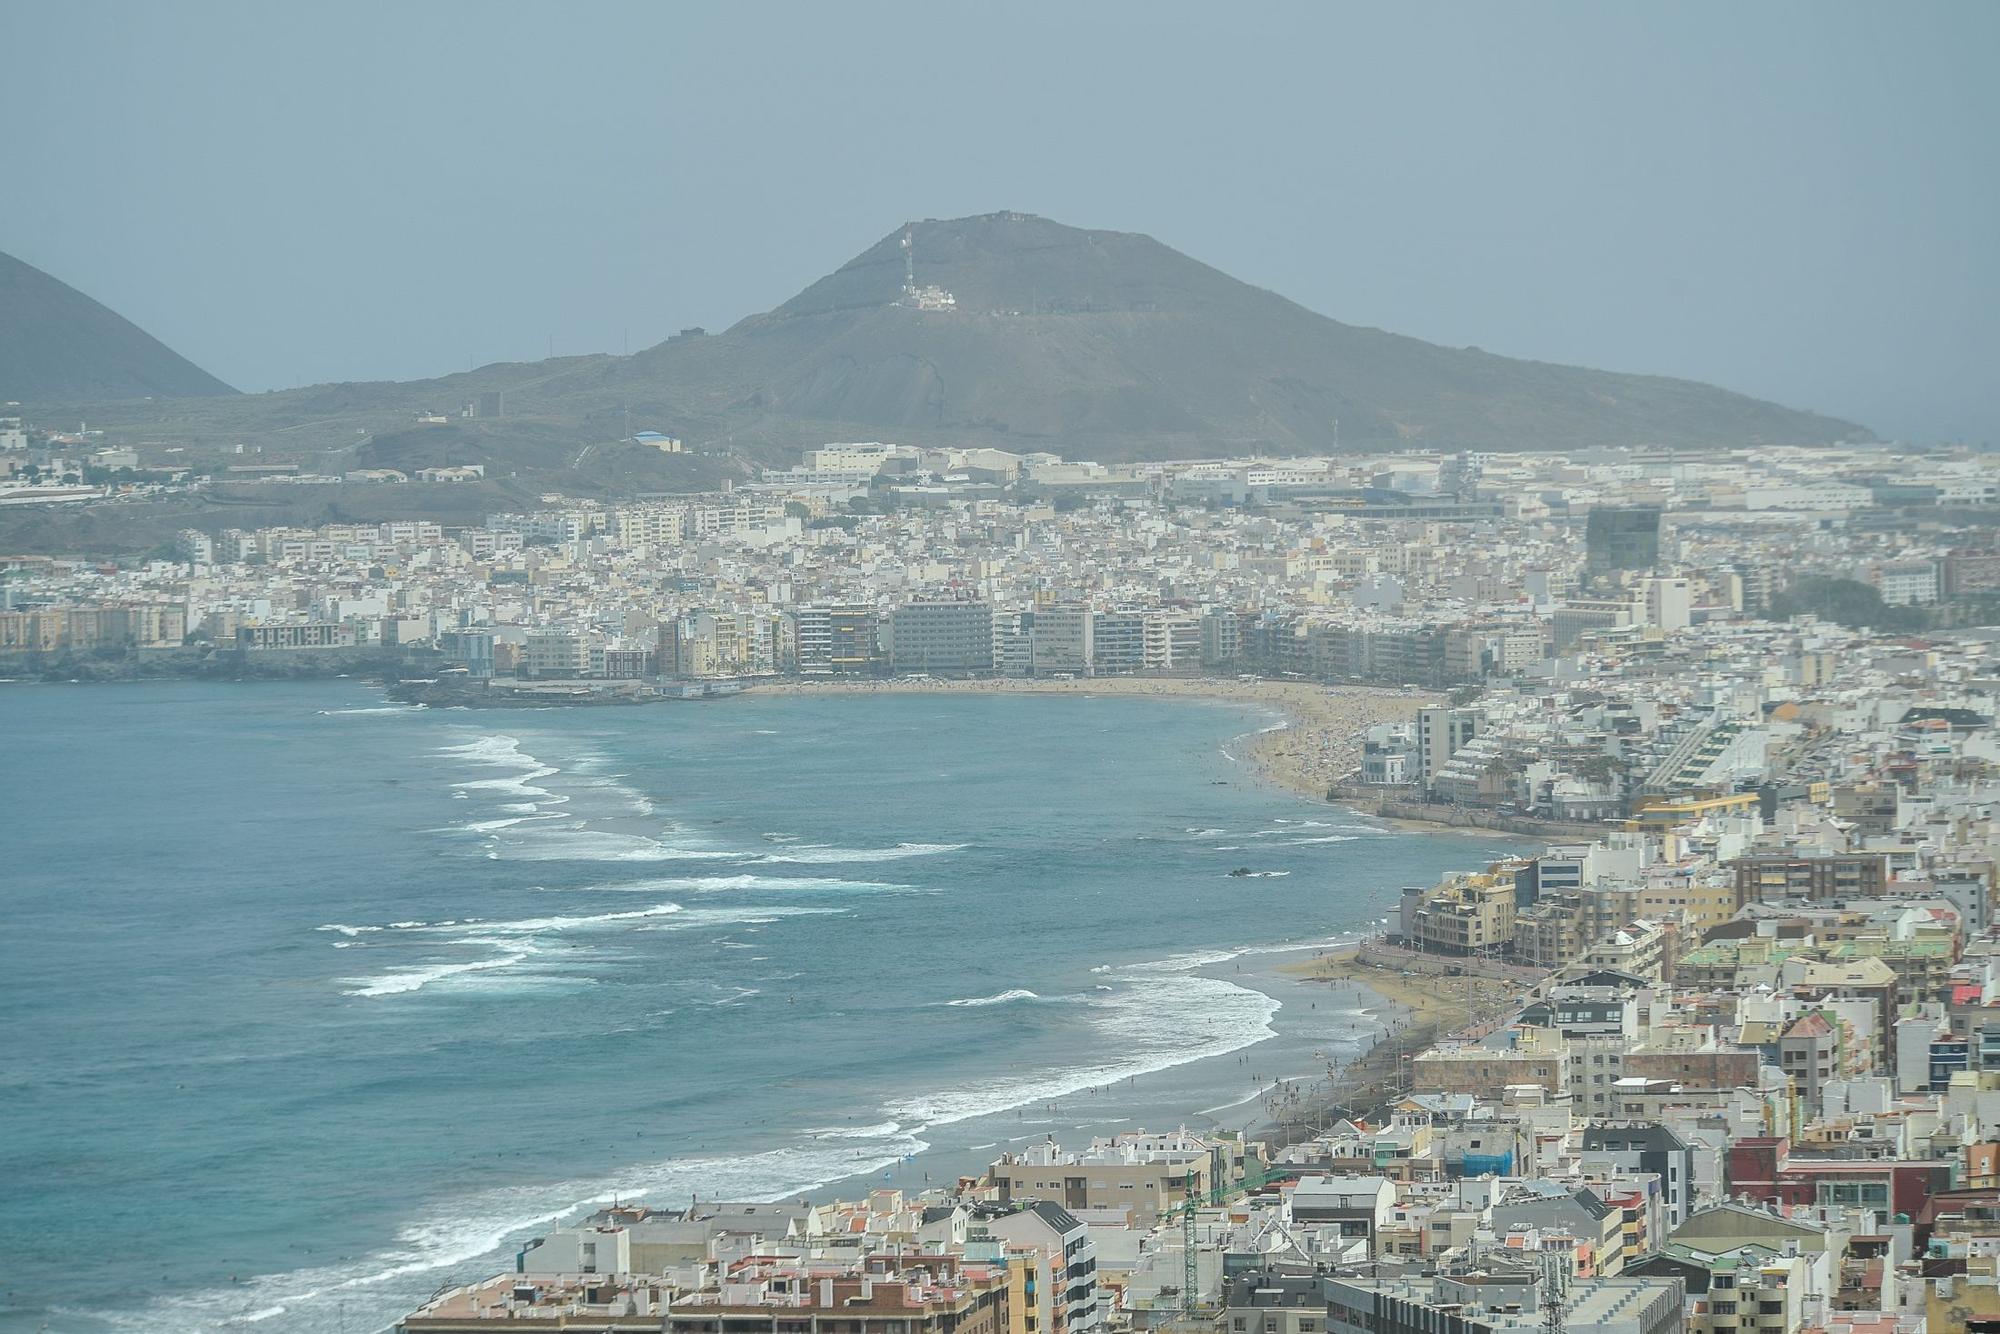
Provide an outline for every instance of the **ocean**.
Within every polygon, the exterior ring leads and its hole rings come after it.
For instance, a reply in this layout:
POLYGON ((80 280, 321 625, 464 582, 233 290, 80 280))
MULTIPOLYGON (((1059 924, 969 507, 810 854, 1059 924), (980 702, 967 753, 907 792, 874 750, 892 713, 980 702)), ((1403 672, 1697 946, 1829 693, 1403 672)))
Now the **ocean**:
POLYGON ((0 687, 0 777, 6 917, 0 932, 0 1256, 0 1329, 379 1331, 440 1287, 506 1269, 523 1239, 604 1202, 801 1197, 950 1180, 1033 1138, 1255 1121, 1258 1086, 1352 1056, 1385 1022, 1367 994, 1290 981, 1270 965, 1382 917, 1398 890, 1510 851, 1503 838, 1401 832, 1271 787, 1230 755, 1231 741, 1278 721, 1248 705, 1121 697, 970 695, 757 696, 633 709, 426 710, 392 705, 368 684, 279 683, 0 687))

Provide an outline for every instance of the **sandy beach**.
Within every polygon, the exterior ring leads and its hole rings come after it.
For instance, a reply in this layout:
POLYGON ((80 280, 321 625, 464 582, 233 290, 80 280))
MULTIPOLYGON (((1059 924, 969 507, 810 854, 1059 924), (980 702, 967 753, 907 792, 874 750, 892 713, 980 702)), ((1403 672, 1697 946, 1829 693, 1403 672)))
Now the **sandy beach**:
POLYGON ((1413 1024, 1434 1026, 1437 1034, 1447 1034, 1499 1011, 1521 994, 1520 984, 1492 978, 1415 975, 1358 962, 1358 946, 1344 946, 1315 957, 1281 965, 1280 971, 1309 980, 1356 982, 1382 998, 1409 1011, 1413 1024))
POLYGON ((1109 695, 1230 701, 1265 706, 1283 714, 1288 724, 1243 739, 1233 747, 1269 781, 1305 796, 1325 800, 1331 787, 1359 767, 1362 732, 1379 723, 1409 720, 1433 696, 1399 689, 1215 677, 1193 678, 1105 677, 1073 680, 1004 678, 960 680, 931 679, 792 681, 756 686, 758 694, 924 693, 1109 695))

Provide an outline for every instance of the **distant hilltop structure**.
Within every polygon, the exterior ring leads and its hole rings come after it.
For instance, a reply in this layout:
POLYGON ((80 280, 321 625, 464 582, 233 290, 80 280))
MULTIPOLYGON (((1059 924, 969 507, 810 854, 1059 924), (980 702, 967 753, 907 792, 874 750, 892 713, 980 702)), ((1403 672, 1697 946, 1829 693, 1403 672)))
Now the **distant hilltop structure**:
POLYGON ((951 292, 938 285, 918 286, 915 280, 914 263, 913 226, 907 223, 900 243, 904 251, 906 271, 901 300, 895 304, 926 311, 955 311, 957 306, 956 298, 951 292))

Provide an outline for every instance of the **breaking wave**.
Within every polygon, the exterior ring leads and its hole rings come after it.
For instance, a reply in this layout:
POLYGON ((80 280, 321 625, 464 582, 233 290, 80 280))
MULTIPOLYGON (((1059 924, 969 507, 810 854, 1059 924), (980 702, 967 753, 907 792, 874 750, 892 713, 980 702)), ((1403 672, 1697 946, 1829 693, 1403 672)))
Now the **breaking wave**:
POLYGON ((1024 989, 1011 989, 992 996, 960 999, 943 1002, 950 1007, 980 1007, 1006 1003, 1011 1001, 1040 999, 1036 992, 1024 989))

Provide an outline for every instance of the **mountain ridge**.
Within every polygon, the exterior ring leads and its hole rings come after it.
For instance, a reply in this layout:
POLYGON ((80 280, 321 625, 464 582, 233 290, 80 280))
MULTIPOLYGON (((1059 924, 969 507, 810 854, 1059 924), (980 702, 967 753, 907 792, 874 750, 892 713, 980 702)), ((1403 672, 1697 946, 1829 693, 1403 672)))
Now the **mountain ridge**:
MULTIPOLYGON (((1737 447, 1872 439, 1864 427, 1686 380, 1521 360, 1339 322, 1134 233, 1077 229, 1029 214, 1006 212, 900 226, 774 308, 747 316, 721 333, 679 335, 625 357, 595 355, 489 366, 425 381, 330 385, 230 399, 168 413, 148 404, 94 409, 91 415, 223 442, 283 429, 294 447, 365 457, 365 438, 407 430, 411 412, 451 411, 487 392, 504 394, 505 415, 469 426, 456 452, 474 462, 486 447, 510 475, 567 483, 574 453, 549 443, 569 435, 601 470, 628 430, 647 427, 685 438, 692 450, 764 462, 791 461, 800 447, 843 438, 892 438, 914 443, 983 444, 1114 460, 1320 453, 1420 446, 1455 449, 1567 449, 1597 446, 1737 447)), ((663 484, 667 468, 646 464, 646 490, 663 484)))
MULTIPOLYGON (((1200 455, 1215 440, 1281 454, 1412 444, 1505 449, 1613 444, 1693 447, 1871 438, 1862 427, 1674 377, 1599 371, 1440 346, 1401 334, 1340 323, 1267 289, 1253 287, 1140 234, 1075 229, 1024 213, 906 224, 773 310, 741 320, 723 334, 739 370, 733 408, 804 421, 888 430, 932 429, 1047 441, 1110 458, 1200 455), (944 288, 955 300, 951 310, 917 309, 902 291, 907 271, 918 288, 944 288), (905 237, 913 241, 914 263, 905 270, 905 237)), ((671 342, 641 353, 664 376, 691 364, 692 350, 671 342)))

